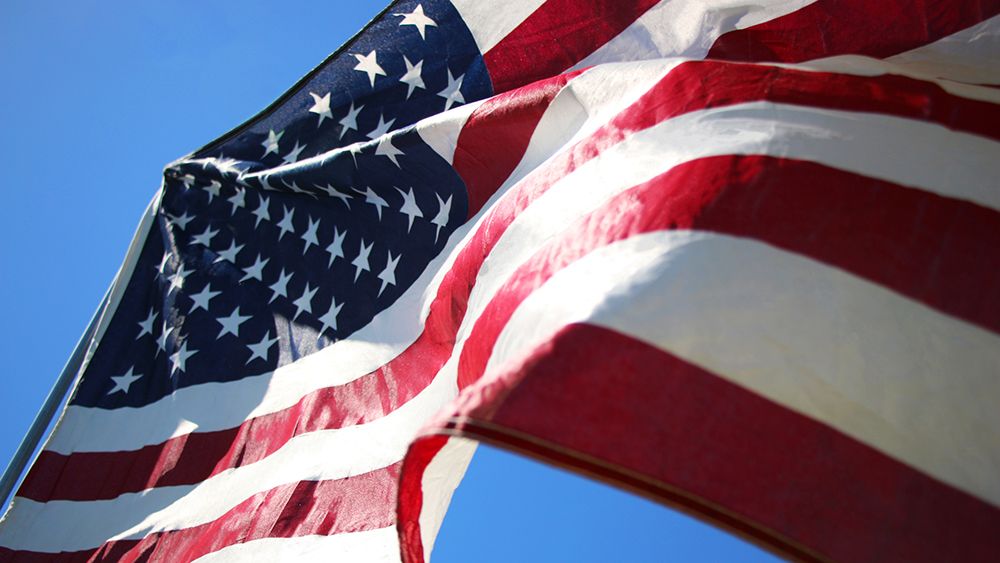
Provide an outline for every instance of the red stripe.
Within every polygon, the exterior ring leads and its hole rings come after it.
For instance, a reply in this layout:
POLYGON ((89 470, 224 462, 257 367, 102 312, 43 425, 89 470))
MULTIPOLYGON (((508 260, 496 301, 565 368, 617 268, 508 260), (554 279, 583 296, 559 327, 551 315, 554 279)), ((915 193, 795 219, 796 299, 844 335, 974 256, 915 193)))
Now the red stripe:
POLYGON ((479 316, 462 351, 459 363, 459 385, 462 389, 476 382, 483 374, 497 338, 520 303, 559 270, 593 250, 637 234, 667 229, 686 229, 716 232, 756 239, 854 273, 942 311, 1000 333, 1000 235, 1000 213, 987 208, 812 163, 771 157, 726 155, 687 162, 618 195, 544 247, 517 269, 479 316))
POLYGON ((493 83, 494 91, 500 93, 558 74, 574 66, 587 56, 618 35, 649 9, 657 4, 659 0, 548 0, 484 55, 484 60, 493 83))
POLYGON ((507 178, 521 160, 539 121, 553 99, 569 80, 577 76, 579 72, 561 75, 488 99, 475 109, 463 127, 457 142, 453 165, 457 173, 465 180, 469 203, 468 217, 474 216, 507 178))
POLYGON ((1000 548, 1000 510, 923 474, 824 425, 759 396, 661 350, 609 330, 587 325, 571 325, 508 371, 478 387, 458 414, 469 419, 454 432, 473 438, 484 439, 632 488, 663 502, 684 508, 797 559, 814 559, 803 545, 823 558, 840 561, 994 561, 1000 548))
POLYGON ((0 561, 11 562, 163 561, 186 562, 233 545, 262 538, 289 538, 308 535, 331 535, 384 528, 395 524, 395 500, 401 462, 388 467, 345 479, 321 481, 304 481, 278 487, 252 496, 225 513, 222 517, 206 524, 178 530, 151 534, 140 540, 111 541, 96 549, 57 554, 9 550, 0 546, 0 561))
POLYGON ((727 33, 717 39, 708 54, 708 58, 761 62, 765 61, 796 62, 843 54, 858 54, 883 58, 925 45, 974 25, 1000 13, 1000 0, 923 0, 916 2, 905 0, 881 0, 877 2, 862 0, 821 0, 789 14, 748 28, 727 33))
MULTIPOLYGON (((921 118, 955 128, 998 137, 1000 130, 1000 107, 950 95, 933 84, 896 76, 858 77, 719 62, 691 62, 677 67, 642 98, 590 137, 576 145, 521 184, 494 206, 446 275, 431 306, 423 333, 413 345, 384 367, 349 384, 312 393, 290 409, 244 422, 238 429, 194 434, 131 452, 107 452, 66 456, 47 451, 37 460, 18 495, 40 501, 56 499, 80 500, 109 498, 155 486, 196 483, 227 468, 246 465, 269 455, 295 435, 310 431, 342 427, 379 418, 404 403, 425 387, 451 353, 457 329, 465 315, 467 299, 482 263, 512 220, 558 179, 632 133, 687 112, 745 102, 763 100, 921 118)), ((465 182, 483 187, 486 199, 506 176, 488 167, 469 166, 465 182)), ((996 327, 995 304, 988 304, 975 322, 996 327)), ((933 302, 947 297, 940 290, 915 291, 914 295, 933 302)), ((956 303, 956 313, 975 320, 975 306, 956 303)), ((497 121, 523 119, 515 113, 490 113, 497 121)), ((478 124, 474 130, 487 139, 495 130, 478 124)), ((951 249, 946 260, 965 259, 951 249)), ((465 134, 459 139, 472 142, 465 134)))

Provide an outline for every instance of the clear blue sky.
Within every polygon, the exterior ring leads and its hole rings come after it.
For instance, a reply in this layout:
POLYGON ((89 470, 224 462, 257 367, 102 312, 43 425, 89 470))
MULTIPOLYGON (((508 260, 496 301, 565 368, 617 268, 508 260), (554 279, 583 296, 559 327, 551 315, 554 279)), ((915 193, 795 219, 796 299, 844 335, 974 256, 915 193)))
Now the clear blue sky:
MULTIPOLYGON (((140 215, 157 188, 163 165, 219 136, 264 107, 355 32, 385 5, 383 1, 319 2, 233 2, 82 0, 7 0, 0 24, 0 78, 0 191, 0 308, 5 316, 0 331, 0 464, 5 466, 119 266, 140 215)), ((482 447, 454 499, 433 557, 436 563, 475 561, 774 561, 772 556, 710 527, 629 494, 496 450, 482 447)))

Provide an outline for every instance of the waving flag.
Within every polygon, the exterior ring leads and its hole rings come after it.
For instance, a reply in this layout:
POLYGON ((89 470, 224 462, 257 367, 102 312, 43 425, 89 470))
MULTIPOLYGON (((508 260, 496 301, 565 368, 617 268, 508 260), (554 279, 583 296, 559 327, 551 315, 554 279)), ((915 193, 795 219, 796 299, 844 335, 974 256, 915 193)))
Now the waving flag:
POLYGON ((505 2, 395 1, 365 29, 268 109, 222 138, 168 166, 91 338, 69 405, 0 524, 0 560, 18 561, 427 560, 451 494, 479 440, 490 441, 618 484, 695 513, 792 558, 807 560, 989 560, 1000 546, 1000 410, 1000 244, 999 2, 700 2, 513 1, 505 2))

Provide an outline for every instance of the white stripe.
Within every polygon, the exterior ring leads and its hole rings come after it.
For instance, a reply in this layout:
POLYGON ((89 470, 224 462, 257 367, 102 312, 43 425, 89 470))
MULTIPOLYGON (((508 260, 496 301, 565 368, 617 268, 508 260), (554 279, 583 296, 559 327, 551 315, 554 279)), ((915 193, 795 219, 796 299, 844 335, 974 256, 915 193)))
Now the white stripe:
POLYGON ((751 2, 743 0, 664 0, 646 12, 616 37, 577 64, 572 68, 583 68, 607 62, 632 61, 665 57, 686 57, 701 59, 705 57, 718 37, 725 33, 759 24, 789 14, 810 4, 816 0, 758 0, 751 2))
POLYGON ((478 445, 476 441, 450 437, 444 446, 433 458, 426 468, 421 480, 422 501, 419 519, 422 545, 424 550, 424 561, 430 561, 433 547, 455 489, 461 481, 474 454, 478 445))
MULTIPOLYGON (((559 228, 554 218, 576 209, 594 209, 615 186, 622 190, 684 161, 705 156, 727 154, 761 154, 810 160, 845 170, 1000 209, 1000 191, 995 189, 995 178, 1000 176, 1000 144, 985 138, 953 131, 931 123, 874 114, 847 112, 759 102, 688 113, 638 133, 600 155, 559 183, 573 196, 559 197, 545 207, 527 211, 531 230, 559 228)), ((67 420, 48 446, 54 451, 131 450, 195 430, 217 430, 239 425, 243 419, 287 408, 309 391, 350 381, 377 368, 403 350, 418 335, 433 295, 457 252, 440 254, 403 298, 359 333, 297 363, 278 370, 276 376, 261 376, 224 384, 208 384, 185 389, 142 409, 106 410, 70 407, 65 414, 67 420), (223 385, 230 400, 227 410, 212 407, 223 385)), ((546 132, 538 134, 520 167, 492 200, 496 201, 519 179, 536 170, 546 173, 541 163, 569 143, 581 129, 590 128, 581 117, 578 90, 572 90, 553 111, 560 119, 543 117, 546 132), (549 133, 556 124, 573 124, 562 134, 549 133)), ((455 250, 465 245, 477 222, 471 221, 453 235, 455 250)), ((501 255, 488 259, 486 271, 498 264, 518 264, 501 255)))
POLYGON ((751 240, 694 232, 663 231, 637 237, 597 250, 561 271, 523 302, 501 334, 487 368, 487 376, 528 353, 568 323, 585 322, 606 327, 650 343, 781 404, 839 430, 937 478, 996 505, 1000 503, 1000 410, 995 407, 1000 392, 1000 337, 909 300, 889 290, 804 257, 751 240))
POLYGON ((812 60, 799 64, 778 64, 773 66, 810 71, 831 72, 861 76, 877 76, 889 74, 894 74, 931 82, 939 86, 950 94, 961 97, 994 103, 1000 103, 1000 91, 994 88, 962 83, 928 76, 909 66, 890 63, 883 60, 853 55, 838 56, 812 60))
POLYGON ((454 163, 454 155, 458 142, 458 138, 471 114, 486 100, 479 100, 426 118, 417 123, 414 127, 422 139, 426 143, 440 156, 450 164, 454 163))
MULTIPOLYGON (((995 189, 995 179, 1000 173, 1000 143, 976 135, 955 131, 933 123, 864 112, 849 112, 799 106, 758 102, 701 112, 677 119, 698 119, 703 116, 711 118, 702 121, 702 127, 683 143, 713 147, 722 144, 738 144, 742 147, 731 150, 731 154, 762 154, 814 161, 841 169, 907 186, 917 187, 942 195, 1000 209, 1000 191, 995 189)), ((673 151, 661 149, 661 153, 668 159, 673 151)))
MULTIPOLYGON (((293 405, 305 394, 318 389, 347 383, 375 369, 398 354, 405 347, 362 340, 345 340, 313 355, 269 373, 225 383, 209 383, 182 389, 145 407, 109 410, 71 405, 64 413, 62 426, 47 445, 47 449, 64 454, 75 452, 132 450, 196 431, 208 432, 237 426, 247 419, 278 411, 293 405), (217 408, 219 395, 226 395, 226 409, 217 408), (325 361, 338 369, 330 369, 321 365, 325 361)), ((416 315, 390 315, 399 319, 401 326, 416 315)))
POLYGON ((679 59, 662 59, 632 63, 606 64, 587 70, 567 83, 552 101, 540 120, 522 159, 503 186, 508 187, 542 165, 547 160, 564 148, 591 135, 595 131, 633 104, 680 64, 685 61, 679 59))
POLYGON ((270 538, 254 540, 227 547, 197 559, 198 563, 241 563, 252 562, 269 563, 285 561, 299 563, 327 563, 331 562, 372 563, 394 563, 400 561, 398 535, 394 526, 380 529, 327 536, 306 536, 287 538, 270 538))
POLYGON ((151 533, 186 528, 213 521, 250 496, 282 485, 301 481, 338 479, 361 474, 390 465, 400 460, 417 431, 429 417, 449 403, 456 395, 455 381, 439 376, 416 397, 388 415, 366 424, 299 435, 271 455, 255 463, 222 472, 194 485, 162 487, 135 493, 128 493, 111 500, 89 501, 52 501, 42 503, 22 498, 16 499, 14 517, 8 519, 0 529, 0 545, 14 549, 50 552, 79 550, 97 547, 110 539, 139 539, 151 533), (61 531, 56 536, 51 533, 53 529, 61 531))
POLYGON ((908 68, 919 74, 975 84, 1000 84, 1000 14, 978 24, 918 48, 887 58, 889 62, 908 68))
POLYGON ((469 29, 481 53, 485 54, 515 29, 538 8, 544 4, 546 0, 506 0, 501 4, 479 0, 452 0, 452 3, 469 29))

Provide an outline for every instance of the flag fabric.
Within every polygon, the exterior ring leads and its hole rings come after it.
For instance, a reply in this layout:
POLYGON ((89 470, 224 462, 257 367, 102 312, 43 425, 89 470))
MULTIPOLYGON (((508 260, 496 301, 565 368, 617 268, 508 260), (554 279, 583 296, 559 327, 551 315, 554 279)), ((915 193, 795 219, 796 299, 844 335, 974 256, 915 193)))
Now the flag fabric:
POLYGON ((272 560, 427 561, 451 496, 479 440, 494 443, 623 487, 697 515, 792 559, 826 561, 987 561, 1000 549, 1000 219, 1000 1, 707 1, 520 0, 503 3, 425 0, 396 2, 268 109, 222 138, 169 165, 99 318, 68 405, 0 524, 0 561, 219 561, 272 560))

